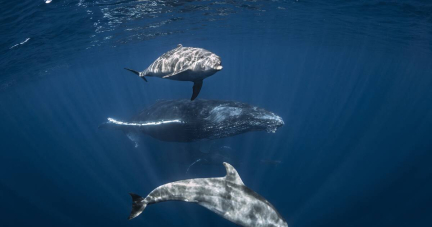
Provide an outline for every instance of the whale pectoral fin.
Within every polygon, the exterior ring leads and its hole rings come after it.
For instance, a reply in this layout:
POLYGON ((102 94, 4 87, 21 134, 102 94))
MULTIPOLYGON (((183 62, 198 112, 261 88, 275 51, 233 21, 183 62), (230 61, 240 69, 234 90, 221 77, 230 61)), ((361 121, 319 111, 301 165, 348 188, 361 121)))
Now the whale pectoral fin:
POLYGON ((240 177, 238 173, 234 168, 234 167, 229 164, 225 162, 223 162, 224 167, 225 166, 227 174, 226 173, 225 180, 233 183, 236 184, 240 185, 244 185, 244 184, 240 177))
POLYGON ((194 165, 199 162, 203 160, 204 159, 199 159, 193 162, 193 163, 189 165, 186 171, 187 174, 189 170, 193 165, 194 165))
POLYGON ((132 132, 126 132, 126 136, 134 143, 134 147, 137 148, 139 147, 140 143, 140 139, 139 134, 131 131, 132 132))
POLYGON ((194 82, 193 91, 193 93, 191 98, 192 102, 198 95, 199 94, 203 84, 203 83, 202 79, 201 81, 198 81, 194 82))

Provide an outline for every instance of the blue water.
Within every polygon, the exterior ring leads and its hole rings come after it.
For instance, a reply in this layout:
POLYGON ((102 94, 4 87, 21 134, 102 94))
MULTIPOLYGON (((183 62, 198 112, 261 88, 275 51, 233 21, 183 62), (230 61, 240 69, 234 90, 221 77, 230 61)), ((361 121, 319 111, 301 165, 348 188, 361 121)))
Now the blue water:
POLYGON ((230 147, 235 166, 246 185, 263 196, 274 205, 290 226, 432 226, 432 3, 426 0, 388 1, 242 1, 236 0, 200 1, 54 0, 48 5, 42 0, 3 1, 0 11, 0 142, 0 226, 236 226, 195 203, 169 202, 148 206, 142 215, 131 221, 127 220, 131 207, 130 191, 144 196, 159 185, 177 180, 199 177, 219 177, 225 175, 224 166, 196 164, 186 173, 188 166, 194 161, 189 154, 198 144, 166 143, 145 136, 138 149, 122 132, 98 130, 98 126, 109 117, 127 119, 159 99, 190 98, 192 83, 149 78, 148 84, 122 68, 144 69, 161 54, 179 45, 206 48, 222 57, 224 69, 206 80, 198 98, 242 101, 264 108, 281 116, 286 124, 275 133, 253 132, 218 141, 219 145, 230 147), (260 160, 280 161, 277 165, 264 163, 260 160))

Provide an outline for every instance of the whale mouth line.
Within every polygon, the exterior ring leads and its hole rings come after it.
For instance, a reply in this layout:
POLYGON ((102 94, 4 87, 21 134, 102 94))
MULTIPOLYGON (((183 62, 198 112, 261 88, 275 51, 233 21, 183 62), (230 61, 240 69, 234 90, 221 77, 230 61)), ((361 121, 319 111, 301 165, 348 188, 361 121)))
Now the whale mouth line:
POLYGON ((153 122, 137 123, 133 123, 118 121, 112 118, 108 118, 108 120, 111 124, 112 123, 120 125, 135 126, 141 126, 158 125, 170 123, 185 123, 182 121, 177 119, 173 120, 164 120, 153 122))

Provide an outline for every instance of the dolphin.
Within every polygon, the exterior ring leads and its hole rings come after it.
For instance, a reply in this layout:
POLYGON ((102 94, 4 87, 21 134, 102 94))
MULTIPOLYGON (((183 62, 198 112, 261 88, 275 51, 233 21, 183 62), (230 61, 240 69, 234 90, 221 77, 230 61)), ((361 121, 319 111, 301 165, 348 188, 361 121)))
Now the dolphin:
POLYGON ((213 178, 200 178, 178 181, 162 185, 153 190, 146 198, 130 193, 132 200, 132 210, 129 217, 129 220, 134 218, 141 214, 147 205, 168 201, 181 201, 197 203, 202 206, 230 221, 241 226, 268 227, 288 227, 287 223, 272 205, 268 201, 252 190, 245 186, 236 170, 229 163, 223 162, 227 173, 225 177, 213 178))
POLYGON ((180 43, 176 48, 167 52, 155 60, 148 68, 141 72, 126 68, 125 69, 138 75, 147 82, 146 76, 181 81, 192 81, 194 84, 191 100, 194 100, 198 95, 201 89, 204 79, 214 74, 222 69, 221 58, 215 54, 207 50, 201 48, 187 47, 183 47, 180 43))

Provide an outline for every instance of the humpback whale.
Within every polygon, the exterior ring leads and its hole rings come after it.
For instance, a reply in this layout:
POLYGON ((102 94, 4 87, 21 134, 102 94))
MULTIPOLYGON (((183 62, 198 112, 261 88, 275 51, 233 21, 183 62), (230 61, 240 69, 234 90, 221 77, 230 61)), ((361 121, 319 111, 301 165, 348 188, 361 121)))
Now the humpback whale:
POLYGON ((177 181, 159 186, 144 198, 138 195, 131 193, 132 201, 132 210, 129 219, 132 219, 141 214, 147 205, 168 201, 181 201, 197 203, 213 212, 234 223, 243 226, 266 227, 289 227, 283 218, 271 204, 257 193, 246 187, 235 169, 229 163, 223 162, 227 173, 225 177, 213 178, 200 178, 177 181))
POLYGON ((194 100, 198 95, 201 89, 204 79, 214 74, 222 69, 221 60, 219 56, 207 50, 200 48, 184 47, 180 44, 176 48, 167 52, 155 60, 148 68, 141 72, 126 68, 125 69, 138 75, 147 82, 146 76, 181 81, 192 81, 194 84, 191 100, 194 100))
POLYGON ((160 101, 140 112, 130 120, 125 122, 111 118, 105 123, 99 126, 99 128, 115 129, 124 131, 131 138, 131 134, 142 133, 150 136, 159 140, 173 142, 190 142, 208 139, 218 139, 236 135, 247 132, 264 130, 268 132, 274 132, 284 124, 282 118, 273 113, 266 110, 243 103, 233 101, 207 100, 198 99, 193 102, 185 99, 175 100, 160 101))

